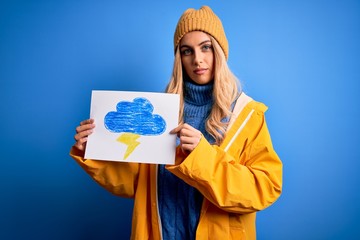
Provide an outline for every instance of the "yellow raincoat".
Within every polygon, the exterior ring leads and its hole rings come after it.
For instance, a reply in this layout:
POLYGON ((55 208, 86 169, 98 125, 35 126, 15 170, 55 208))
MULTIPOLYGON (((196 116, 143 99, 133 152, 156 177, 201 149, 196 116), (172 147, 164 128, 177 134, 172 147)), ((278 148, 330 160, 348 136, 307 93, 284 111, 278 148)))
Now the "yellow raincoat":
MULTIPOLYGON (((186 155, 178 147, 177 151, 175 165, 167 166, 167 169, 180 178, 200 191, 204 197, 200 218, 196 234, 196 239, 217 239, 221 240, 230 239, 256 239, 255 219, 256 212, 270 206, 280 196, 282 188, 282 164, 273 147, 264 116, 267 107, 261 103, 254 101, 243 93, 236 104, 225 139, 220 146, 210 145, 205 138, 202 138, 198 145, 190 154, 186 155)), ((134 204, 131 239, 162 239, 161 223, 157 203, 157 164, 149 164, 103 161, 83 159, 82 153, 73 147, 70 154, 95 181, 115 195, 134 198, 134 204)))

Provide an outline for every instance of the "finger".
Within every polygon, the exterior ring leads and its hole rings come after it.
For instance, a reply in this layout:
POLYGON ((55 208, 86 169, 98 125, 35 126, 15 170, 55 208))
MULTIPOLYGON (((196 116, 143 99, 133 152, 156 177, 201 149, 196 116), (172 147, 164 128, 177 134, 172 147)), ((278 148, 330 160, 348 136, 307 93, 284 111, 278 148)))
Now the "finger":
POLYGON ((191 130, 184 128, 183 128, 179 131, 180 135, 181 136, 185 136, 190 137, 195 135, 195 132, 191 130))
POLYGON ((184 144, 188 144, 194 142, 194 138, 193 137, 183 136, 185 135, 181 136, 180 137, 180 143, 184 144))
POLYGON ((185 123, 184 125, 183 123, 183 128, 181 128, 187 131, 189 131, 200 134, 202 133, 197 129, 190 125, 185 123))
POLYGON ((88 138, 89 137, 85 137, 80 139, 75 143, 75 145, 80 146, 82 146, 87 142, 88 138))
POLYGON ((197 147, 192 144, 183 144, 181 147, 183 151, 193 152, 192 151, 196 148, 194 147, 197 147))
POLYGON ((83 125, 90 124, 94 123, 94 119, 90 118, 91 119, 87 119, 81 122, 80 125, 83 125))
POLYGON ((82 141, 78 141, 74 144, 74 148, 75 147, 80 150, 83 151, 85 150, 86 142, 87 142, 87 138, 83 138, 83 139, 80 140, 82 141))
POLYGON ((89 129, 93 129, 95 126, 95 124, 93 123, 88 123, 90 124, 81 125, 76 128, 76 132, 78 133, 89 130, 89 129))
POLYGON ((201 132, 194 128, 190 129, 182 128, 180 132, 179 133, 180 136, 192 137, 196 138, 200 138, 202 134, 201 132))
POLYGON ((180 144, 182 149, 190 151, 190 152, 196 148, 201 140, 202 136, 202 134, 198 135, 200 136, 190 136, 192 137, 185 136, 181 136, 180 139, 180 144))
POLYGON ((170 134, 177 134, 182 128, 184 124, 181 124, 179 125, 175 128, 170 131, 170 134))
POLYGON ((186 129, 192 131, 199 131, 197 129, 186 123, 183 124, 183 129, 186 129))
POLYGON ((89 129, 85 131, 82 131, 78 133, 74 136, 75 140, 78 141, 83 138, 87 137, 93 133, 93 130, 91 129, 89 129))
POLYGON ((190 137, 182 136, 180 138, 180 143, 183 144, 191 144, 195 146, 197 146, 197 145, 200 141, 201 140, 201 136, 197 137, 199 136, 190 137))

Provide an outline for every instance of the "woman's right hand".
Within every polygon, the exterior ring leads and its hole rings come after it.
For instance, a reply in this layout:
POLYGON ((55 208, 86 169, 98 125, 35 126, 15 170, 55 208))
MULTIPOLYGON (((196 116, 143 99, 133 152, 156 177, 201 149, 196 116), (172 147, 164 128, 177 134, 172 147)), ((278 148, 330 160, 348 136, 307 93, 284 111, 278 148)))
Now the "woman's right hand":
POLYGON ((95 129, 94 119, 88 119, 83 121, 82 121, 78 127, 76 127, 76 133, 74 137, 74 138, 76 142, 74 145, 74 147, 75 147, 81 151, 85 151, 86 145, 87 139, 88 141, 88 136, 92 134, 94 127, 95 129))

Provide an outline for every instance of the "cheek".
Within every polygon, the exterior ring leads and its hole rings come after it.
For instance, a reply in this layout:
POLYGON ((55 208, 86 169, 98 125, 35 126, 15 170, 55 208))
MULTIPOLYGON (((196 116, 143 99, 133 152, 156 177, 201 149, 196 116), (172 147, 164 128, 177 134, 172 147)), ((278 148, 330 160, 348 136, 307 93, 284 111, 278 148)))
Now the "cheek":
POLYGON ((184 59, 182 59, 182 65, 188 75, 191 73, 191 64, 189 63, 190 62, 184 59))
POLYGON ((209 55, 207 59, 208 65, 212 67, 213 68, 214 68, 215 62, 215 60, 213 54, 209 55))

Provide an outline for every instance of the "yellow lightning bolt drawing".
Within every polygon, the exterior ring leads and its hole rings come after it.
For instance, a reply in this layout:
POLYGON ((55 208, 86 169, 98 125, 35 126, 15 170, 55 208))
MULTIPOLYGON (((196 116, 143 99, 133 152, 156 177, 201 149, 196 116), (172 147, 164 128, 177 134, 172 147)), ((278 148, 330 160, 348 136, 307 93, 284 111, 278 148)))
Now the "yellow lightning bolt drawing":
POLYGON ((121 135, 117 138, 117 141, 123 143, 127 145, 128 147, 124 155, 124 159, 126 159, 134 150, 134 149, 141 143, 136 140, 141 136, 136 134, 130 133, 125 133, 121 135))

